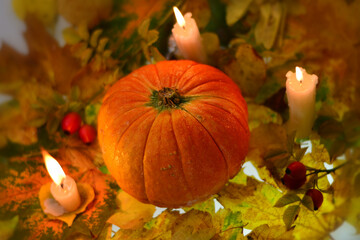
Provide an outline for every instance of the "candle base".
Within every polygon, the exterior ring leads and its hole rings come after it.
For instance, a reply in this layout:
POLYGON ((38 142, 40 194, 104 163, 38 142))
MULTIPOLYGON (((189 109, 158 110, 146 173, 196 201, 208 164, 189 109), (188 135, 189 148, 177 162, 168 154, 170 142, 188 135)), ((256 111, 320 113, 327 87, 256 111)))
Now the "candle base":
POLYGON ((40 205, 44 213, 51 219, 57 219, 67 223, 68 226, 71 226, 77 214, 84 212, 89 204, 94 200, 95 194, 93 188, 89 184, 83 183, 77 183, 77 186, 81 200, 80 206, 75 210, 70 212, 66 212, 66 211, 53 197, 50 190, 52 182, 49 182, 41 187, 39 193, 39 197, 40 205))

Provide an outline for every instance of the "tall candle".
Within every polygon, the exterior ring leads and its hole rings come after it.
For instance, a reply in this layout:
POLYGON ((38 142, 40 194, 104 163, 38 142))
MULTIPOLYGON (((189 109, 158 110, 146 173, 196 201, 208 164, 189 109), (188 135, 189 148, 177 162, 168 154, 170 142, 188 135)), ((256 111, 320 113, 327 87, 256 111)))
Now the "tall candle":
POLYGON ((42 149, 42 154, 44 158, 46 167, 49 174, 53 181, 50 188, 50 191, 55 200, 68 212, 71 212, 77 209, 80 205, 81 201, 79 193, 77 187, 76 183, 72 177, 65 175, 65 174, 59 163, 50 155, 46 151, 42 149))
POLYGON ((296 73, 289 71, 286 75, 287 79, 286 84, 286 91, 290 113, 289 118, 287 125, 288 131, 291 132, 296 131, 296 136, 299 138, 303 138, 308 137, 311 131, 313 124, 315 116, 315 105, 316 85, 318 82, 318 78, 315 74, 309 75, 304 68, 296 67, 296 73))
POLYGON ((185 59, 188 59, 203 63, 207 62, 206 61, 206 54, 203 47, 202 41, 199 30, 195 20, 192 17, 192 13, 188 12, 183 16, 177 7, 173 8, 177 21, 174 25, 172 32, 174 37, 177 45, 181 53, 185 59))

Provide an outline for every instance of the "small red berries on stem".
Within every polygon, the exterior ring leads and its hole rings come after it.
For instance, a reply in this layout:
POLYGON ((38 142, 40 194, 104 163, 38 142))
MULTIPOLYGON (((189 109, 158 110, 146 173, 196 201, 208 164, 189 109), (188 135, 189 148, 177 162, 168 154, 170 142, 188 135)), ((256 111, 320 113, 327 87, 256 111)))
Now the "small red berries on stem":
POLYGON ((78 113, 74 112, 70 112, 64 116, 61 123, 62 129, 66 134, 72 134, 78 131, 79 131, 79 136, 82 141, 86 144, 90 144, 91 143, 95 140, 96 136, 96 130, 93 126, 86 124, 85 124, 81 126, 81 121, 82 121, 81 117, 78 113))
POLYGON ((306 169, 305 165, 300 162, 293 162, 287 167, 286 172, 282 180, 283 184, 288 188, 292 190, 294 190, 300 188, 306 181, 306 169))
POLYGON ((67 134, 72 134, 79 130, 81 123, 81 117, 78 113, 74 112, 69 112, 71 113, 66 114, 62 120, 61 124, 62 128, 63 131, 67 134))
POLYGON ((312 199, 314 207, 314 210, 318 210, 321 205, 322 205, 323 199, 323 195, 319 190, 315 189, 309 189, 306 193, 306 195, 310 196, 312 199))
POLYGON ((90 144, 91 143, 95 140, 96 136, 96 131, 94 127, 90 125, 84 124, 86 125, 81 126, 80 130, 79 131, 79 136, 82 141, 86 144, 90 144))
POLYGON ((293 178, 296 179, 303 179, 306 175, 306 168, 304 164, 300 162, 296 161, 292 163, 286 168, 286 174, 287 174, 293 178))
POLYGON ((282 180, 283 184, 288 188, 292 190, 295 190, 301 187, 306 181, 306 177, 305 177, 301 179, 295 179, 290 176, 292 175, 285 174, 282 180))

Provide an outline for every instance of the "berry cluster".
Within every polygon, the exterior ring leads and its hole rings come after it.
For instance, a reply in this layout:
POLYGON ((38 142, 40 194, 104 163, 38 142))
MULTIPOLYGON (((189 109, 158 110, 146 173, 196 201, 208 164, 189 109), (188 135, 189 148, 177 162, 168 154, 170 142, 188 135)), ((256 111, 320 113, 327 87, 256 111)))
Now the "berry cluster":
MULTIPOLYGON (((294 162, 290 164, 287 166, 284 177, 282 179, 283 184, 288 188, 292 190, 294 190, 298 189, 302 186, 303 186, 306 181, 306 169, 305 165, 300 162, 294 162)), ((319 190, 315 189, 309 189, 305 194, 311 197, 313 202, 314 208, 314 210, 317 210, 322 204, 323 200, 323 196, 321 192, 319 190)))
POLYGON ((63 130, 65 134, 72 134, 78 131, 79 131, 79 136, 82 141, 86 144, 90 144, 91 143, 95 140, 96 136, 96 131, 94 127, 90 125, 86 124, 81 125, 82 120, 80 115, 78 113, 74 112, 69 112, 71 113, 66 114, 62 120, 61 124, 62 130, 63 130))

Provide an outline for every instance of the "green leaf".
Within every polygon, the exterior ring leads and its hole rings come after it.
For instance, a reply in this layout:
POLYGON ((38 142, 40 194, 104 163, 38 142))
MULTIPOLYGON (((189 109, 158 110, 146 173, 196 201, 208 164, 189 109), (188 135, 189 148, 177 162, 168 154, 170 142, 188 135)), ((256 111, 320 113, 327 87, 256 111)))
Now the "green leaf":
POLYGON ((229 228, 238 227, 242 227, 243 225, 241 212, 235 211, 227 211, 227 214, 226 214, 223 222, 222 231, 225 231, 229 229, 229 228))
POLYGON ((300 210, 300 209, 299 205, 293 205, 288 207, 287 207, 285 211, 284 212, 283 216, 283 220, 285 224, 287 230, 289 230, 294 222, 300 210))
POLYGON ((145 20, 139 25, 138 30, 139 35, 143 37, 144 38, 146 38, 148 33, 148 31, 150 24, 150 20, 149 18, 145 20))
POLYGON ((286 194, 279 199, 278 200, 275 204, 274 207, 282 207, 288 205, 288 204, 296 202, 301 200, 300 197, 293 193, 288 193, 290 194, 286 194))
POLYGON ((311 197, 307 195, 304 195, 303 199, 301 201, 302 205, 303 205, 311 211, 314 211, 314 205, 311 197))
POLYGON ((183 209, 187 212, 193 210, 191 209, 195 209, 201 211, 210 213, 212 216, 215 212, 215 207, 214 198, 210 198, 206 200, 201 202, 197 203, 194 205, 190 207, 183 207, 183 209))
POLYGON ((19 216, 17 215, 12 218, 8 220, 4 220, 0 221, 0 239, 5 240, 10 239, 14 232, 19 221, 19 216))
POLYGON ((85 107, 85 121, 86 123, 91 125, 96 124, 98 112, 99 112, 101 105, 100 103, 96 103, 94 104, 90 104, 85 107))
POLYGON ((104 165, 99 168, 99 169, 102 173, 106 174, 110 174, 110 173, 106 166, 104 165))
POLYGON ((90 40, 90 44, 94 49, 97 46, 98 42, 98 40, 103 31, 102 29, 99 29, 95 30, 91 35, 90 40))

